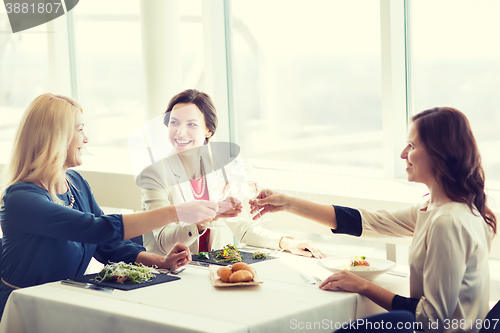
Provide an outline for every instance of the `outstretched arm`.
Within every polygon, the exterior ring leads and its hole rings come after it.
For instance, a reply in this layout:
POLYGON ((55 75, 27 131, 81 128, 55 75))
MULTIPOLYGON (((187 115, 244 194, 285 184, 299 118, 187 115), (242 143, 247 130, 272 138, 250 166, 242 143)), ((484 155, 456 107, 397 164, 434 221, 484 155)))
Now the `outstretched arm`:
POLYGON ((218 204, 208 201, 199 200, 172 206, 163 207, 149 211, 135 213, 131 214, 123 215, 124 235, 124 239, 129 239, 140 235, 170 223, 181 221, 188 223, 196 223, 213 219, 218 211, 218 204))
MULTIPOLYGON (((251 209, 251 213, 256 213, 260 212, 261 215, 272 212, 286 211, 294 214, 320 223, 332 229, 337 229, 337 223, 334 206, 314 203, 310 201, 282 194, 276 193, 270 190, 262 190, 259 194, 256 200, 250 200, 251 209)), ((254 220, 259 218, 258 214, 253 217, 254 220)))

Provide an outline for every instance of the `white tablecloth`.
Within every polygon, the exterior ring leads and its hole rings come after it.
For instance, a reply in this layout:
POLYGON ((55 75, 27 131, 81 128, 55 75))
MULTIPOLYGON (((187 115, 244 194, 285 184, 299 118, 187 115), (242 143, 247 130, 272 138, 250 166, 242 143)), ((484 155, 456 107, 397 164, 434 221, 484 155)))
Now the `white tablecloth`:
MULTIPOLYGON (((318 260, 298 257, 288 254, 281 254, 281 258, 267 261, 253 265, 264 282, 261 286, 246 287, 216 288, 211 285, 208 268, 190 266, 180 274, 180 280, 129 291, 116 290, 114 294, 72 287, 56 282, 14 291, 9 298, 0 326, 0 332, 101 332, 105 333, 112 332, 237 332, 330 332, 335 330, 335 325, 383 311, 371 301, 356 294, 341 292, 328 292, 320 290, 318 286, 305 283, 298 273, 303 272, 323 278, 327 277, 330 273, 316 264, 318 260)), ((407 295, 408 278, 384 274, 373 281, 397 293, 407 295)))

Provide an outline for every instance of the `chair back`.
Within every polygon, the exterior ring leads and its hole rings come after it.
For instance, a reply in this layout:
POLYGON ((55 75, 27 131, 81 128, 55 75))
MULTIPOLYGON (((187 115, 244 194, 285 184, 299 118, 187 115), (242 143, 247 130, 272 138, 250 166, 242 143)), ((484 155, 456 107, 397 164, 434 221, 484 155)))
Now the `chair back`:
POLYGON ((479 333, 494 332, 500 332, 500 301, 498 301, 494 307, 490 310, 485 318, 482 322, 482 326, 479 332, 479 333))
POLYGON ((390 332, 409 333, 413 333, 415 318, 411 312, 398 310, 396 311, 392 311, 352 321, 356 324, 349 325, 345 324, 345 326, 335 331, 335 333, 354 332, 373 333, 390 332))

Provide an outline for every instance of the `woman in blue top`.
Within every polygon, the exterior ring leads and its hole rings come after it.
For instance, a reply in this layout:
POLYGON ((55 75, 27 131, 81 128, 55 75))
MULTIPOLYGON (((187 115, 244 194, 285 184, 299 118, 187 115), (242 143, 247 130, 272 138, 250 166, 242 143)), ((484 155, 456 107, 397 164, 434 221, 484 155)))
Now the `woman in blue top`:
POLYGON ((187 247, 179 242, 166 256, 145 252, 145 248, 127 240, 169 223, 180 221, 194 223, 215 218, 218 205, 207 201, 197 201, 140 213, 124 215, 104 215, 95 200, 88 184, 78 172, 68 169, 82 164, 82 147, 89 141, 83 131, 84 126, 81 107, 74 99, 50 94, 43 94, 35 99, 28 107, 21 120, 15 140, 10 162, 6 168, 0 193, 1 202, 0 217, 3 234, 2 270, 0 288, 0 313, 2 313, 9 294, 16 289, 83 275, 92 257, 104 263, 111 261, 137 262, 162 268, 176 268, 191 262, 191 256, 187 247))

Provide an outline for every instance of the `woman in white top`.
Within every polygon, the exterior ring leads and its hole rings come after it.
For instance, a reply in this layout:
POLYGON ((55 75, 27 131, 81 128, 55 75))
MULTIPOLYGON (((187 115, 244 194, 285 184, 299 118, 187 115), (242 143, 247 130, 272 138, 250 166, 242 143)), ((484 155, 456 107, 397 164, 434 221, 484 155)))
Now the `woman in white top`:
MULTIPOLYGON (((135 180, 141 188, 142 194, 143 209, 148 210, 200 199, 218 201, 216 193, 210 193, 216 178, 223 179, 222 171, 234 168, 236 163, 241 163, 241 156, 231 161, 229 154, 221 153, 216 143, 208 143, 216 130, 218 121, 214 104, 208 95, 193 89, 189 89, 178 94, 170 100, 163 122, 168 128, 169 141, 175 150, 172 155, 146 168, 135 180)), ((213 220, 190 225, 178 223, 157 229, 144 235, 144 246, 150 251, 160 254, 168 253, 176 241, 187 245, 192 253, 217 249, 226 244, 220 239, 220 228, 206 229, 207 223, 212 223, 221 218, 234 217, 241 213, 241 203, 237 202, 234 208, 227 198, 224 202, 220 203, 218 215, 213 220)), ((311 242, 295 240, 291 237, 277 233, 262 227, 254 226, 250 217, 246 221, 235 223, 227 223, 233 234, 242 242, 248 245, 270 248, 282 248, 295 254, 320 258, 325 257, 311 242)))
POLYGON ((424 331, 448 332, 477 332, 489 309, 489 275, 488 256, 492 237, 496 234, 496 218, 486 204, 486 196, 484 190, 484 174, 478 149, 468 121, 464 114, 453 108, 441 107, 423 111, 413 117, 408 130, 408 144, 401 154, 401 158, 406 160, 408 180, 425 184, 429 190, 429 200, 410 207, 393 211, 382 210, 370 212, 337 206, 324 206, 265 190, 260 193, 258 199, 251 202, 254 211, 261 210, 261 214, 285 210, 317 221, 330 227, 334 233, 345 233, 357 236, 370 232, 396 236, 414 236, 409 254, 410 276, 410 298, 403 297, 345 271, 330 276, 319 287, 324 290, 343 290, 361 294, 388 310, 408 310, 414 313, 417 322, 421 322, 424 331))

